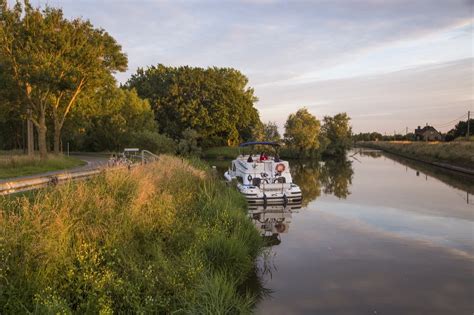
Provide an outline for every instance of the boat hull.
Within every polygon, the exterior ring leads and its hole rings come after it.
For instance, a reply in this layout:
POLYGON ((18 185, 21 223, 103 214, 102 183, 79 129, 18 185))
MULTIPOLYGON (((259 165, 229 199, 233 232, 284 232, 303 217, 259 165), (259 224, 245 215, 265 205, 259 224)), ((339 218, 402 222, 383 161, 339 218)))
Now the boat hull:
POLYGON ((285 206, 290 205, 297 204, 301 204, 302 200, 302 194, 300 189, 297 185, 293 184, 282 185, 278 184, 272 185, 265 185, 262 187, 249 186, 238 184, 237 187, 240 192, 246 199, 250 207, 251 206, 258 206, 281 205, 285 206))

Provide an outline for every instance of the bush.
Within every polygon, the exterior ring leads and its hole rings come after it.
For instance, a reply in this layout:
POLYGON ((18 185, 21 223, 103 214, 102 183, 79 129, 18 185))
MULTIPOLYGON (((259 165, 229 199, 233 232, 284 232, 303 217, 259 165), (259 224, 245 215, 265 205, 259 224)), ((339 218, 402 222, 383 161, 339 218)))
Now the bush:
POLYGON ((172 154, 176 153, 177 146, 175 142, 170 138, 166 136, 153 131, 142 131, 138 132, 132 133, 128 144, 130 146, 136 147, 150 151, 157 154, 162 153, 172 154))
POLYGON ((178 146, 178 153, 182 155, 189 156, 200 156, 201 152, 201 148, 198 146, 198 142, 199 134, 194 130, 189 128, 185 130, 184 130, 182 134, 182 138, 179 143, 178 146))

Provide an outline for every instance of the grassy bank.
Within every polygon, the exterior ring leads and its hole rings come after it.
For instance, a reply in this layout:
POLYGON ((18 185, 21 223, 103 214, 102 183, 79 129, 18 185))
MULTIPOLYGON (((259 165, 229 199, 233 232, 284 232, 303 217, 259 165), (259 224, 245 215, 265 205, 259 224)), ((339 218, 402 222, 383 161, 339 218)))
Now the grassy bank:
POLYGON ((393 153, 429 162, 437 162, 470 169, 474 169, 474 142, 464 142, 460 141, 448 142, 380 142, 362 142, 358 144, 363 146, 380 149, 393 153))
POLYGON ((109 172, 90 181, 73 183, 38 192, 34 198, 0 199, 0 313, 99 313, 103 314, 122 313, 181 313, 204 314, 249 313, 255 295, 243 289, 243 284, 254 269, 254 261, 262 249, 262 240, 245 213, 245 203, 237 192, 213 178, 208 172, 197 168, 178 158, 163 156, 160 161, 128 171, 109 172))
POLYGON ((71 168, 85 164, 85 162, 76 158, 62 155, 56 155, 50 154, 46 160, 42 160, 37 156, 30 157, 26 155, 17 154, 3 151, 5 152, 0 153, 0 179, 37 174, 51 171, 71 168))

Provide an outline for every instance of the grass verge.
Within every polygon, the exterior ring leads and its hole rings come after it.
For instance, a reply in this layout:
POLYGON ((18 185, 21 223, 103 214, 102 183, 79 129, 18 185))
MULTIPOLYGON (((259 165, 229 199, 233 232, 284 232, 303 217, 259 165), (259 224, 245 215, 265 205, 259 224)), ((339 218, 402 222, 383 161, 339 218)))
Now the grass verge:
POLYGON ((474 142, 465 141, 441 142, 382 142, 365 142, 359 143, 363 146, 375 148, 384 150, 388 152, 403 155, 408 157, 430 162, 439 162, 474 170, 474 142))
POLYGON ((138 313, 227 314, 250 313, 255 297, 243 288, 244 283, 254 270, 255 260, 262 250, 262 239, 246 215, 246 204, 240 194, 214 178, 209 172, 192 165, 188 161, 163 155, 159 162, 123 171, 108 172, 89 181, 70 183, 37 192, 34 198, 0 198, 0 313, 78 313, 138 313))
POLYGON ((76 158, 62 155, 57 155, 49 154, 46 160, 42 160, 37 156, 30 157, 26 155, 21 155, 4 153, 0 155, 0 179, 11 178, 20 176, 24 176, 38 174, 46 172, 71 168, 85 164, 85 162, 76 158))

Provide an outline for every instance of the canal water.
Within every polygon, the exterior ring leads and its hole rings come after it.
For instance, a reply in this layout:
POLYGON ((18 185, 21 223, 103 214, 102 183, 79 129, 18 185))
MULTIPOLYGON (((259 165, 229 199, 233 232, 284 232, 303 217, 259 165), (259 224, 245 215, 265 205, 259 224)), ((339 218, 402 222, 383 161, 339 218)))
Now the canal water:
POLYGON ((260 263, 259 283, 265 293, 256 306, 256 314, 474 314, 474 179, 375 151, 355 150, 343 161, 291 163, 294 181, 302 187, 304 200, 300 208, 273 208, 250 213, 256 225, 272 246, 260 263))

